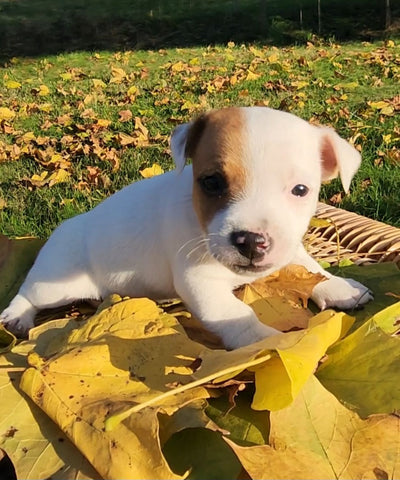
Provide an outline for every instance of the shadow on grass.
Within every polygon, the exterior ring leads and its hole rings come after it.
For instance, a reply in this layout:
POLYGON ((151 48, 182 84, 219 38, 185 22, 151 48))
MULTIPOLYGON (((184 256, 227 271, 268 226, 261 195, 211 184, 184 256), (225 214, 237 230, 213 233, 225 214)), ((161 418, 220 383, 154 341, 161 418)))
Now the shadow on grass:
MULTIPOLYGON (((233 42, 259 41, 281 45, 303 42, 306 38, 319 30, 316 0, 203 0, 199 2, 194 0, 0 0, 0 58, 4 60, 16 56, 38 56, 83 50, 151 49, 233 42)), ((382 38, 385 34, 385 6, 382 0, 331 0, 321 2, 321 35, 341 40, 382 38)), ((391 13, 393 24, 400 15, 400 4, 392 7, 391 13)))

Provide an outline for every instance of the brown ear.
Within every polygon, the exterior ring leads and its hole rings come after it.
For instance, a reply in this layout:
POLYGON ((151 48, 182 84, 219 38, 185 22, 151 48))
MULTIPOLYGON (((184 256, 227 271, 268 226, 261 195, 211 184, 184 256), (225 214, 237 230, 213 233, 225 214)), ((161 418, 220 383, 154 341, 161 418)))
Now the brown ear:
POLYGON ((170 139, 170 145, 173 158, 175 162, 178 173, 182 171, 185 165, 187 158, 192 158, 206 125, 206 115, 204 114, 199 117, 193 122, 182 124, 175 128, 170 139))
POLYGON ((355 148, 342 138, 332 129, 324 127, 319 127, 321 131, 321 151, 322 173, 322 180, 326 181, 340 176, 344 190, 348 192, 351 181, 354 175, 360 166, 361 160, 360 154, 355 148))
POLYGON ((198 144, 205 129, 207 120, 206 119, 206 114, 202 114, 192 123, 190 128, 188 132, 186 144, 185 151, 186 158, 193 158, 198 144))

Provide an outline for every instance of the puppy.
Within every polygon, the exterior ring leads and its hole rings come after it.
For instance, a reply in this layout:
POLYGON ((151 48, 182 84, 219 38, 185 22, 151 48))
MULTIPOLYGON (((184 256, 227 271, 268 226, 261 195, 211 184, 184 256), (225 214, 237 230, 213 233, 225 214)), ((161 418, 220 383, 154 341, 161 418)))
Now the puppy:
POLYGON ((348 309, 372 299, 368 289, 354 280, 335 277, 324 271, 304 250, 302 238, 316 209, 321 182, 339 176, 346 191, 360 163, 360 154, 331 129, 313 126, 291 114, 263 107, 229 108, 206 113, 193 122, 181 125, 172 134, 171 149, 177 167, 175 171, 132 184, 113 195, 92 210, 64 222, 56 229, 42 249, 19 292, 1 315, 1 321, 14 331, 25 333, 32 327, 35 314, 40 309, 57 307, 79 299, 101 299, 112 293, 128 296, 161 299, 179 296, 208 329, 220 336, 226 347, 230 349, 246 345, 278 332, 258 321, 251 308, 236 298, 232 292, 236 287, 272 273, 289 263, 304 265, 309 271, 323 273, 328 279, 315 286, 312 297, 320 308, 333 307, 348 309), (185 166, 187 158, 192 160, 192 165, 185 166))

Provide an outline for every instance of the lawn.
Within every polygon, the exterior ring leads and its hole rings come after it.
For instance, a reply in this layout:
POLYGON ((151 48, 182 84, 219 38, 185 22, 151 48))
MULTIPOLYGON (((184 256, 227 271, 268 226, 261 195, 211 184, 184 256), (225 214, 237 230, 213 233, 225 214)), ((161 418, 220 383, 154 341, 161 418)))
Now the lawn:
POLYGON ((399 112, 400 45, 391 39, 386 42, 341 44, 310 42, 305 46, 279 48, 257 44, 229 44, 218 46, 113 52, 106 51, 65 53, 37 58, 13 58, 2 66, 0 79, 0 213, 2 233, 11 236, 32 235, 46 238, 60 221, 92 207, 116 190, 141 177, 140 170, 157 163, 167 170, 173 168, 169 152, 168 137, 174 127, 207 109, 232 105, 266 105, 292 112, 308 120, 331 126, 362 150, 363 164, 353 183, 351 194, 345 197, 336 181, 323 189, 322 196, 333 204, 399 226, 398 193, 400 189, 399 149, 400 133, 397 116, 399 112))

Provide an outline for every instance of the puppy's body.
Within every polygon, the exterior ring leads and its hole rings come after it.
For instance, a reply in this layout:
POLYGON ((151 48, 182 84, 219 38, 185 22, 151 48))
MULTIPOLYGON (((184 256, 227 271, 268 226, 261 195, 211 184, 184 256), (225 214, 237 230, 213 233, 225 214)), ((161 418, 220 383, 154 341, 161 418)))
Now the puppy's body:
MULTIPOLYGON (((77 299, 99 299, 115 292, 125 296, 146 296, 156 299, 180 296, 191 310, 213 331, 219 334, 227 347, 245 345, 276 332, 258 321, 250 308, 237 299, 232 292, 235 287, 271 273, 289 263, 299 263, 316 272, 323 271, 305 252, 301 241, 316 207, 321 180, 340 175, 346 189, 359 164, 359 154, 331 130, 314 127, 292 115, 264 108, 242 108, 210 112, 193 123, 178 127, 172 138, 171 146, 178 170, 130 185, 103 202, 91 211, 68 220, 58 227, 43 248, 16 297, 0 317, 13 328, 27 329, 31 327, 36 310, 62 305, 77 299), (187 157, 193 158, 193 166, 184 166, 187 157)), ((325 275, 330 279, 314 288, 314 298, 321 307, 337 305, 345 309, 370 298, 365 287, 353 281, 325 275)))

